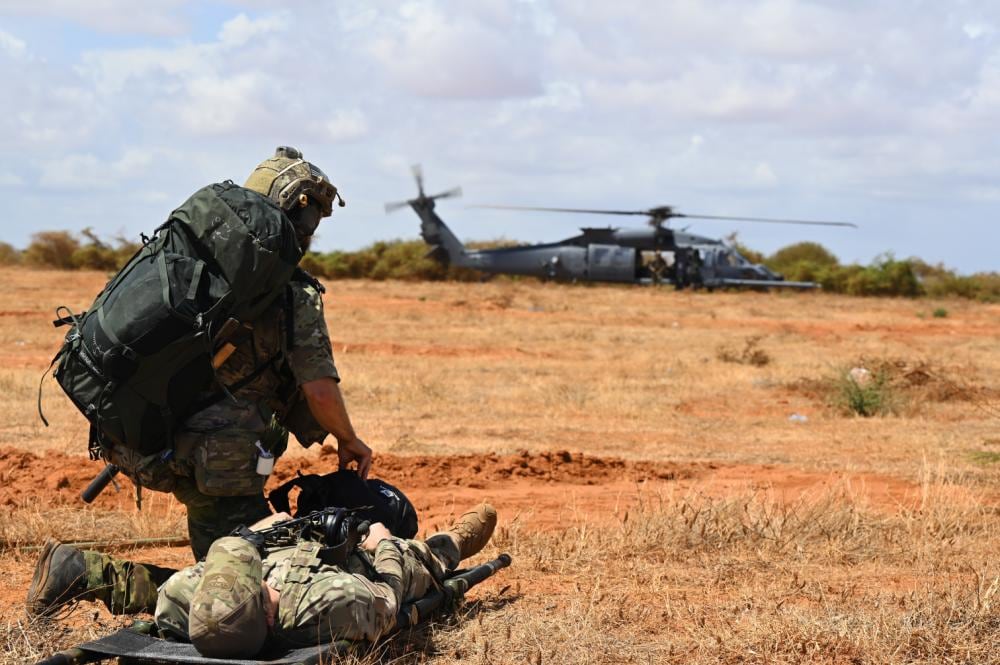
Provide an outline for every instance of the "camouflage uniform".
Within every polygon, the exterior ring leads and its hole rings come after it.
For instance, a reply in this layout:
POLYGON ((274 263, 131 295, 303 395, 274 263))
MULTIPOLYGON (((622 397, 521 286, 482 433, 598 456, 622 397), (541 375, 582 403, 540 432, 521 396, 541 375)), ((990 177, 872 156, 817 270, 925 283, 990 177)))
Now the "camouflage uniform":
POLYGON ((286 298, 280 298, 259 319, 248 325, 234 351, 218 370, 219 383, 232 385, 284 352, 284 357, 246 386, 189 418, 176 436, 174 457, 169 466, 173 474, 173 494, 188 510, 188 529, 195 558, 202 559, 213 541, 232 532, 235 527, 253 523, 271 513, 262 492, 268 477, 256 473, 258 442, 277 457, 284 451, 287 439, 286 427, 292 430, 301 444, 306 447, 328 435, 312 418, 298 385, 327 377, 339 381, 324 317, 321 295, 314 285, 293 281, 289 288, 292 305, 293 332, 290 337, 287 330, 286 298))
POLYGON ((174 574, 176 570, 148 564, 140 564, 129 561, 116 559, 96 551, 82 551, 85 571, 85 590, 76 596, 78 600, 97 601, 102 602, 114 614, 133 614, 142 612, 151 613, 155 605, 158 587, 174 574))
MULTIPOLYGON (((303 383, 327 377, 339 381, 324 317, 321 293, 312 285, 294 281, 289 287, 293 296, 294 346, 286 351, 281 365, 269 370, 238 392, 192 416, 175 438, 175 457, 166 467, 169 477, 150 478, 147 487, 171 489, 175 497, 187 507, 189 535, 195 558, 203 559, 214 540, 230 534, 238 526, 252 524, 272 514, 262 491, 267 478, 256 473, 257 441, 277 456, 284 450, 288 426, 302 445, 309 446, 328 435, 313 419, 297 387, 303 383)), ((87 576, 87 599, 103 601, 113 613, 151 612, 156 603, 157 587, 176 571, 117 559, 98 552, 83 552, 87 576)), ((233 384, 287 348, 285 304, 282 297, 260 318, 218 371, 221 383, 233 384)))
MULTIPOLYGON (((461 556, 455 541, 447 535, 437 534, 424 541, 389 538, 379 543, 372 559, 366 552, 356 551, 345 568, 321 562, 318 556, 319 544, 303 540, 298 546, 270 551, 263 560, 262 579, 280 593, 277 615, 269 637, 289 646, 302 646, 341 639, 374 641, 392 629, 402 603, 422 597, 443 579, 444 573, 457 567, 461 556)), ((176 573, 161 587, 156 607, 156 622, 163 636, 197 643, 195 632, 197 605, 196 593, 199 583, 206 574, 204 561, 176 573)), ((213 544, 213 553, 220 546, 245 551, 247 544, 240 539, 226 538, 213 544)), ((242 570, 232 570, 229 577, 241 578, 242 570)))

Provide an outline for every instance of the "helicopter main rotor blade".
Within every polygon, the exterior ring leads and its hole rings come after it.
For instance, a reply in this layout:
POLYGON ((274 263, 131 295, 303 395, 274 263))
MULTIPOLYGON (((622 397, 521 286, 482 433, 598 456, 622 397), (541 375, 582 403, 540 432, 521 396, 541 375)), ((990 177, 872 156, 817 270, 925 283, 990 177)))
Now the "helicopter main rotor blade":
POLYGON ((856 224, 844 222, 824 221, 798 220, 748 217, 703 215, 679 213, 675 213, 673 217, 682 218, 716 220, 739 221, 762 223, 825 226, 830 226, 858 228, 856 224))
POLYGON ((539 207, 518 206, 504 205, 470 205, 469 208, 479 208, 509 210, 537 211, 556 212, 619 215, 633 215, 650 216, 650 211, 630 211, 587 209, 563 208, 539 207))
POLYGON ((386 214, 393 212, 400 209, 408 207, 411 204, 407 201, 400 201, 398 202, 392 202, 384 204, 386 214))
POLYGON ((418 187, 418 192, 421 197, 424 196, 424 190, 423 173, 422 168, 420 164, 414 164, 411 166, 411 170, 418 187))
POLYGON ((456 187, 437 194, 429 198, 436 199, 459 197, 463 196, 462 195, 462 187, 456 187))

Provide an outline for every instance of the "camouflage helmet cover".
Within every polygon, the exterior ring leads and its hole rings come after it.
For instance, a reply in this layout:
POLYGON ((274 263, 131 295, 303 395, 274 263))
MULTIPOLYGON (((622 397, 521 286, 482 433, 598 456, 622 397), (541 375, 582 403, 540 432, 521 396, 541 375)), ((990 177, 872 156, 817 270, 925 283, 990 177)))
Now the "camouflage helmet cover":
POLYGON ((259 164, 246 181, 245 187, 269 197, 285 211, 291 210, 296 206, 302 204, 302 197, 306 196, 317 202, 324 217, 331 215, 333 202, 337 199, 341 208, 345 205, 336 188, 323 171, 311 163, 304 160, 300 151, 288 146, 280 146, 275 150, 275 155, 259 164))
POLYGON ((262 648, 268 633, 268 629, 262 581, 262 561, 256 549, 250 542, 238 537, 225 537, 214 542, 206 555, 202 577, 191 599, 188 621, 188 631, 191 642, 202 655, 215 658, 249 658, 255 656, 262 648))

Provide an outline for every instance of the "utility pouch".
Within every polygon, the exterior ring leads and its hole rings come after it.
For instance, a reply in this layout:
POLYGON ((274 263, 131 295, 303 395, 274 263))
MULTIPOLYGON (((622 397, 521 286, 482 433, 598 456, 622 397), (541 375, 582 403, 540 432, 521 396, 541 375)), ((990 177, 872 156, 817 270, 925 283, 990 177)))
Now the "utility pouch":
POLYGON ((268 429, 253 405, 236 405, 223 402, 188 420, 185 430, 177 435, 178 440, 193 439, 191 458, 196 486, 201 493, 211 496, 240 496, 260 494, 268 477, 257 474, 258 449, 255 444, 265 437, 268 429))
POLYGON ((136 485, 153 491, 164 492, 172 492, 176 482, 176 477, 171 468, 170 461, 172 451, 168 449, 149 455, 143 455, 138 451, 121 445, 115 445, 108 447, 102 447, 101 456, 110 463, 118 466, 121 472, 132 480, 136 485))

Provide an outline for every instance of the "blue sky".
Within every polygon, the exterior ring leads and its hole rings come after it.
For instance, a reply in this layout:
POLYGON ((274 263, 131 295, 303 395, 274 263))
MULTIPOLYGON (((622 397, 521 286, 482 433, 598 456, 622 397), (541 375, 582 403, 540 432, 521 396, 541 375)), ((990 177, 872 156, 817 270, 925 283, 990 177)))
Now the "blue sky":
POLYGON ((466 199, 441 203, 440 212, 461 238, 551 241, 607 219, 465 209, 478 202, 579 207, 646 208, 667 203, 691 213, 847 220, 861 225, 859 231, 702 222, 689 230, 714 237, 737 231, 746 244, 768 251, 798 240, 821 241, 846 261, 867 261, 883 251, 940 262, 965 272, 996 269, 997 226, 992 217, 1000 197, 1000 6, 987 2, 888 0, 857 2, 624 0, 614 3, 562 0, 365 2, 246 2, 7 0, 0 9, 0 81, 8 101, 0 120, 0 192, 6 204, 0 223, 0 239, 23 247, 34 231, 61 228, 135 236, 156 226, 189 194, 209 181, 240 180, 278 144, 294 144, 331 176, 349 203, 321 226, 317 249, 355 248, 381 238, 416 237, 418 220, 406 210, 385 217, 381 204, 413 194, 408 165, 422 162, 431 191, 461 185, 466 199))

